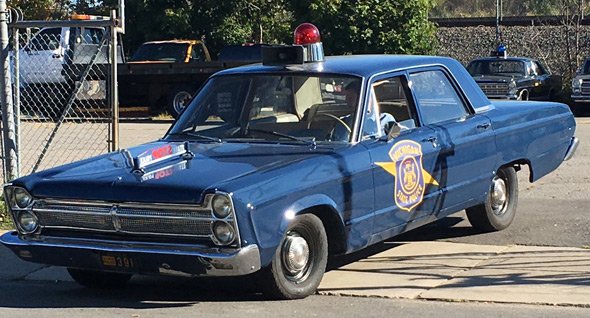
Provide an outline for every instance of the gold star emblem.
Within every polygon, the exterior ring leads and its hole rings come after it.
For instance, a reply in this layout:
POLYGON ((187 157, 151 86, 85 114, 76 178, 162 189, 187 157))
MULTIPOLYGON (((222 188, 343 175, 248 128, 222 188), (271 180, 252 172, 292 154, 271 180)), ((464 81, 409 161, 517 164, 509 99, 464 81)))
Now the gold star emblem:
MULTIPOLYGON (((394 162, 378 162, 375 164, 379 166, 382 168, 390 174, 395 177, 397 177, 397 172, 396 163, 394 162)), ((428 184, 432 184, 437 186, 439 185, 437 181, 429 174, 429 172, 424 169, 422 169, 422 174, 424 179, 424 183, 428 184)))

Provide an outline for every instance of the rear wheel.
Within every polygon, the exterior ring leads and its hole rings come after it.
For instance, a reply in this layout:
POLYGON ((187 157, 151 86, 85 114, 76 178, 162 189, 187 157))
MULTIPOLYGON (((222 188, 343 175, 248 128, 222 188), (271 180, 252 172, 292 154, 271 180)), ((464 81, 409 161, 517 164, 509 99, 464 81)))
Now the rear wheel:
POLYGON ((183 87, 179 87, 172 90, 171 91, 167 98, 167 109, 171 115, 175 118, 179 116, 186 107, 192 98, 195 90, 187 86, 183 87))
POLYGON ((120 273, 106 272, 71 268, 67 268, 68 272, 73 279, 79 284, 86 287, 96 289, 110 289, 121 288, 125 286, 127 282, 132 278, 132 274, 120 273))
POLYGON ((514 167, 504 167, 498 171, 492 180, 489 192, 484 203, 466 210, 468 219, 474 228, 487 232, 503 230, 509 226, 515 217, 518 199, 518 184, 516 172, 514 167))
POLYGON ((328 255, 328 246, 326 232, 320 219, 312 214, 304 214, 296 217, 287 230, 273 257, 271 264, 260 272, 259 276, 265 296, 274 299, 295 299, 304 298, 315 293, 325 271, 328 255))

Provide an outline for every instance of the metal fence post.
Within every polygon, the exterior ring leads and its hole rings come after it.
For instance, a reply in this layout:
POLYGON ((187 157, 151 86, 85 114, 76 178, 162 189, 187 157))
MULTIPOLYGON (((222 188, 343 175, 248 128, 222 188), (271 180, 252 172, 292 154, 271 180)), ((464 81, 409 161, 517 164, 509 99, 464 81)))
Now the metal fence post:
POLYGON ((112 116, 111 143, 111 147, 110 151, 116 151, 119 147, 119 106, 118 101, 117 64, 117 55, 118 45, 117 38, 118 34, 117 30, 116 13, 114 9, 111 13, 110 18, 113 23, 110 29, 110 60, 111 68, 110 72, 111 76, 110 81, 110 103, 112 116))
POLYGON ((12 97, 12 85, 11 81, 9 41, 8 30, 8 14, 6 0, 0 0, 0 42, 1 46, 0 61, 1 68, 0 81, 0 87, 2 87, 1 95, 2 111, 3 145, 5 170, 7 175, 5 175, 6 180, 11 180, 18 177, 18 162, 17 157, 15 124, 14 111, 12 97))

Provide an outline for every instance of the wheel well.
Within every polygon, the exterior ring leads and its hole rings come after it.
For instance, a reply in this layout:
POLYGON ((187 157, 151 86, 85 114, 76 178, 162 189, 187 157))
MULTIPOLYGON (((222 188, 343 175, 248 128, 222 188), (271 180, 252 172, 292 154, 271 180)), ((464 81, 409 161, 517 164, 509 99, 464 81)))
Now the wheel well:
POLYGON ((517 172, 521 170, 523 166, 527 166, 529 171, 529 182, 532 182, 533 178, 533 169, 531 164, 529 160, 525 159, 519 159, 513 161, 509 163, 507 163, 501 166, 500 169, 506 167, 510 167, 510 166, 514 167, 517 172))
POLYGON ((346 248, 346 240, 344 226, 338 216, 338 214, 331 206, 325 205, 321 205, 308 208, 300 212, 299 214, 309 213, 315 215, 322 221, 328 240, 328 247, 329 255, 336 255, 345 252, 346 248))

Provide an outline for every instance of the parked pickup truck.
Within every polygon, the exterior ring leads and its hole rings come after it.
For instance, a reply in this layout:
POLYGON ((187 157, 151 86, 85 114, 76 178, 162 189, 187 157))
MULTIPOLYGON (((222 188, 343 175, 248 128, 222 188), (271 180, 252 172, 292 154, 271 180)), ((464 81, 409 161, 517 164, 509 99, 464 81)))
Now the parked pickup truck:
POLYGON ((72 278, 86 287, 121 287, 136 273, 159 275, 206 276, 256 275, 266 296, 282 299, 302 298, 314 293, 322 279, 329 256, 350 253, 465 209, 472 225, 483 232, 507 229, 517 214, 519 170, 528 169, 531 183, 550 173, 574 155, 577 145, 574 119, 567 105, 549 102, 490 101, 462 65, 452 58, 423 56, 369 55, 324 57, 318 29, 306 23, 295 30, 295 45, 264 48, 263 64, 233 68, 212 75, 164 137, 153 142, 58 167, 17 179, 4 187, 5 201, 18 229, 0 236, 0 241, 23 260, 67 267, 72 278))
POLYGON ((212 61, 209 51, 203 42, 198 40, 169 40, 167 41, 156 41, 143 43, 127 63, 120 65, 118 70, 120 104, 124 106, 149 106, 151 112, 156 113, 166 109, 174 118, 179 115, 193 95, 209 76, 220 70, 258 61, 247 58, 240 59, 238 55, 235 60, 212 61))

